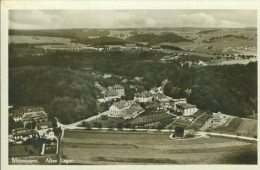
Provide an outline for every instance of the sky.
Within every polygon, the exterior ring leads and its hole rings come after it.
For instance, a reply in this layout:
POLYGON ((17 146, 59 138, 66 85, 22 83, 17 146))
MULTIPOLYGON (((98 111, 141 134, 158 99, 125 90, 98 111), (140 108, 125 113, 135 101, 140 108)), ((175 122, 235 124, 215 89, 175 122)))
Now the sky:
POLYGON ((227 27, 232 28, 255 27, 257 26, 257 10, 182 10, 160 10, 9 10, 9 28, 14 29, 57 29, 80 28, 136 28, 159 27, 200 27, 204 28, 227 27))

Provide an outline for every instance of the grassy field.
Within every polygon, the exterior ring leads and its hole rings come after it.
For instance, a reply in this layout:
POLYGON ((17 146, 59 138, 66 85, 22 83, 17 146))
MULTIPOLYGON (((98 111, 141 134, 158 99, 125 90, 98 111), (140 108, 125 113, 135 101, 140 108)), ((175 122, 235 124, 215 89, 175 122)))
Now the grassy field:
POLYGON ((233 118, 231 122, 226 126, 219 127, 213 130, 213 131, 218 132, 233 134, 239 135, 252 137, 256 137, 257 135, 257 120, 251 119, 237 118, 233 118))
POLYGON ((9 36, 9 43, 19 43, 17 44, 21 43, 36 44, 48 43, 52 44, 53 43, 60 43, 65 44, 70 43, 71 40, 68 38, 52 37, 36 36, 20 36, 12 35, 14 36, 9 36))
POLYGON ((257 120, 243 119, 243 120, 240 124, 236 130, 236 133, 238 133, 242 135, 248 136, 252 136, 253 137, 257 135, 257 120))
POLYGON ((243 141, 239 141, 231 139, 211 137, 206 139, 179 140, 179 141, 169 139, 170 134, 157 132, 157 133, 125 132, 102 132, 81 130, 83 131, 65 131, 65 134, 62 146, 63 158, 73 160, 73 164, 257 164, 257 151, 256 144, 243 141))

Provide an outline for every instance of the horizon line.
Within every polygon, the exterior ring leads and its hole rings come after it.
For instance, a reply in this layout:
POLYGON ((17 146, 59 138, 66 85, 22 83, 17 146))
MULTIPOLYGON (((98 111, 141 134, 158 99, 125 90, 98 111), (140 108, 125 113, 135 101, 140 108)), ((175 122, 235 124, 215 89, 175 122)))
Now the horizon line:
POLYGON ((40 29, 36 28, 8 28, 8 30, 64 30, 81 29, 91 29, 89 30, 96 29, 106 29, 104 30, 111 29, 169 29, 182 28, 186 28, 209 29, 238 29, 253 28, 257 29, 258 28, 257 26, 247 27, 189 27, 185 26, 187 27, 125 27, 119 28, 121 27, 116 28, 118 27, 112 28, 97 28, 99 27, 95 28, 86 28, 88 27, 84 28, 38 28, 40 29))

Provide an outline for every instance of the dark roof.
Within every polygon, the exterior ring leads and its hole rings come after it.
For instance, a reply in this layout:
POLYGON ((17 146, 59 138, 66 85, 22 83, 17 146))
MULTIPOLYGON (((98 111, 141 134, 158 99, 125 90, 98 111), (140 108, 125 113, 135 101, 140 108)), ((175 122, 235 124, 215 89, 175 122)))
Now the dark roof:
POLYGON ((13 134, 14 136, 23 135, 37 134, 38 132, 36 130, 32 129, 25 129, 25 130, 17 132, 13 134))
POLYGON ((138 93, 134 96, 139 97, 151 97, 153 95, 151 93, 147 91, 142 91, 144 92, 138 93))
POLYGON ((119 109, 121 109, 128 106, 129 104, 127 101, 123 100, 118 102, 113 103, 113 105, 117 107, 119 109))
POLYGON ((126 43, 125 46, 128 47, 136 47, 136 44, 132 43, 126 43))
POLYGON ((123 114, 120 116, 124 116, 122 117, 127 116, 133 114, 137 111, 132 108, 128 108, 130 109, 126 109, 125 112, 127 114, 123 114))
POLYGON ((108 90, 107 92, 106 90, 106 95, 111 96, 117 96, 119 94, 114 90, 108 90))
POLYGON ((140 105, 134 102, 131 106, 130 109, 133 109, 138 112, 143 112, 144 110, 140 105))
POLYGON ((184 109, 193 108, 197 106, 195 105, 194 105, 187 103, 177 103, 176 106, 178 106, 184 109))
POLYGON ((53 128, 53 125, 51 121, 47 121, 49 122, 44 122, 36 123, 36 126, 38 130, 43 129, 53 128))
POLYGON ((162 99, 166 98, 166 99, 170 100, 166 95, 159 93, 156 95, 157 98, 161 100, 162 99))
POLYGON ((28 131, 28 129, 23 127, 24 128, 17 128, 13 130, 13 134, 20 134, 24 133, 28 131))
POLYGON ((116 84, 112 87, 115 89, 124 89, 124 87, 120 85, 116 84))

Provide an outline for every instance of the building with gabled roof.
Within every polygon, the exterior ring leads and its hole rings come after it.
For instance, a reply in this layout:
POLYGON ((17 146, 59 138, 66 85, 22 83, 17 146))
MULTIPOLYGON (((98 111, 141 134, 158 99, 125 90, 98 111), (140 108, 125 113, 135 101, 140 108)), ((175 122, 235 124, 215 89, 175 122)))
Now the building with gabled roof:
POLYGON ((120 82, 125 83, 126 83, 130 80, 127 79, 124 79, 120 82))
POLYGON ((159 93, 159 92, 158 88, 154 87, 155 88, 151 88, 151 90, 149 92, 153 94, 155 94, 159 93))
POLYGON ((114 90, 113 89, 111 90, 106 91, 105 96, 105 97, 109 97, 118 96, 118 93, 114 90))
POLYGON ((172 99, 164 94, 158 93, 153 97, 160 102, 169 102, 171 99, 172 101, 172 99))
POLYGON ((203 66, 208 66, 206 65, 208 64, 203 61, 199 60, 198 65, 203 66))
POLYGON ((153 97, 152 93, 151 93, 147 91, 144 91, 140 93, 136 93, 134 97, 134 101, 139 101, 137 102, 145 103, 151 101, 152 101, 153 97))
POLYGON ((125 45, 125 49, 137 49, 137 47, 135 43, 126 43, 125 45))
POLYGON ((125 90, 123 86, 116 84, 113 86, 113 89, 117 92, 119 96, 124 96, 125 94, 125 90))
POLYGON ((33 129, 21 128, 17 128, 13 130, 12 133, 12 138, 14 141, 18 141, 20 140, 24 141, 28 139, 29 138, 38 137, 38 133, 37 131, 33 129))
POLYGON ((143 79, 143 77, 135 77, 134 76, 133 81, 142 81, 143 79))
POLYGON ((123 101, 116 102, 111 106, 109 110, 110 110, 110 116, 113 117, 121 117, 125 119, 129 119, 134 118, 145 111, 140 105, 132 101, 128 101, 122 100, 123 101))
POLYGON ((173 57, 169 55, 165 55, 167 56, 163 56, 160 60, 161 61, 169 61, 173 60, 173 57))
POLYGON ((165 109, 163 110, 171 109, 172 107, 172 102, 173 104, 172 98, 169 97, 164 94, 160 93, 158 93, 154 95, 155 102, 156 100, 159 104, 158 110, 159 109, 165 109))
POLYGON ((130 103, 124 100, 122 100, 118 102, 114 102, 112 106, 110 106, 109 110, 111 115, 117 116, 122 113, 124 113, 122 112, 130 107, 130 103))
POLYGON ((24 126, 29 123, 38 122, 44 122, 48 120, 48 116, 46 112, 42 111, 37 111, 33 112, 27 112, 23 114, 22 119, 24 126))
POLYGON ((41 138, 49 138, 50 135, 51 137, 52 139, 52 137, 54 134, 55 133, 50 133, 50 131, 53 131, 53 123, 50 121, 46 122, 44 122, 36 123, 36 129, 38 132, 41 138))
POLYGON ((112 76, 112 74, 106 73, 103 75, 103 78, 111 78, 112 76))

